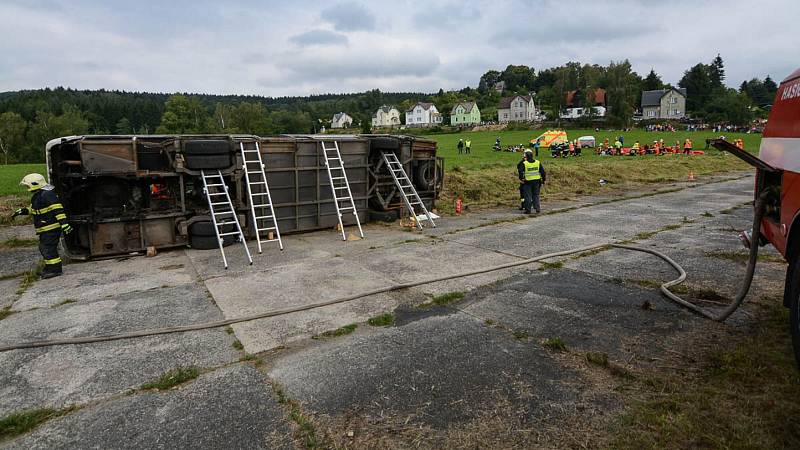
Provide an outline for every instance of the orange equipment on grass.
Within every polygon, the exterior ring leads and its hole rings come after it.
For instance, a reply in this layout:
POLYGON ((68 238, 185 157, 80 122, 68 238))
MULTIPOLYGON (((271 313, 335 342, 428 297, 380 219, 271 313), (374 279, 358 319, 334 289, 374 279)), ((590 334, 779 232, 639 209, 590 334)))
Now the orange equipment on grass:
POLYGON ((567 133, 562 130, 548 130, 536 138, 530 140, 530 143, 534 144, 539 141, 540 148, 548 148, 554 145, 566 144, 568 141, 567 133))

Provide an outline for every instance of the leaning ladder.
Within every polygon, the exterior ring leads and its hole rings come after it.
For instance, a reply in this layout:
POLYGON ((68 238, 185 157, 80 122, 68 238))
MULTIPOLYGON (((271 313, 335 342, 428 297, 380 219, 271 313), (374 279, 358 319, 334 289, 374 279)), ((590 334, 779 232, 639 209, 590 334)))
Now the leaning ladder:
POLYGON ((347 240, 342 221, 342 215, 343 211, 351 211, 354 217, 359 230, 359 234, 363 238, 364 236, 350 187, 337 141, 333 141, 333 147, 326 147, 325 141, 321 141, 325 163, 329 177, 331 188, 340 228, 344 240, 347 240), (344 206, 339 204, 344 202, 344 206))
POLYGON ((262 254, 262 243, 277 242, 281 250, 283 250, 282 242, 265 173, 258 141, 251 142, 240 142, 240 149, 243 161, 243 167, 248 188, 249 201, 252 221, 258 245, 258 252, 262 254), (270 232, 275 232, 275 239, 262 239, 261 232, 266 232, 268 238, 270 232))
POLYGON ((237 238, 243 245, 249 262, 252 266, 253 261, 240 226, 238 218, 232 204, 224 178, 219 170, 214 173, 208 174, 203 170, 201 174, 204 190, 208 203, 211 214, 212 221, 225 269, 229 268, 223 246, 223 239, 227 236, 237 236, 237 238), (225 231, 224 228, 228 225, 235 225, 235 231, 225 231))
POLYGON ((415 211, 414 206, 418 206, 433 228, 435 228, 435 224, 430 213, 429 213, 404 169, 402 164, 394 152, 382 152, 383 158, 391 174, 405 204, 410 213, 414 217, 417 228, 422 229, 422 224, 420 219, 415 211))

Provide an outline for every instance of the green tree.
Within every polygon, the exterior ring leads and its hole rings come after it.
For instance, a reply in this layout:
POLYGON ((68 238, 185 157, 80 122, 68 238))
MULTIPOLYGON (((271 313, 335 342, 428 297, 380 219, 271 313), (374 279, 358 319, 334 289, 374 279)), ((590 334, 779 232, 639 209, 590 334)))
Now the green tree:
POLYGON ((727 122, 736 125, 745 125, 752 121, 754 114, 751 108, 749 99, 745 94, 739 93, 734 89, 725 89, 718 92, 706 107, 706 120, 712 123, 719 122, 727 122))
POLYGON ((621 62, 611 62, 607 68, 606 72, 608 116, 610 121, 624 127, 628 126, 631 121, 635 102, 641 86, 641 78, 632 70, 630 62, 627 59, 621 62))
POLYGON ((4 158, 4 164, 8 164, 9 160, 9 156, 12 156, 12 161, 22 151, 27 123, 23 117, 19 114, 14 112, 5 112, 0 115, 0 151, 2 151, 4 158))
POLYGON ((662 80, 658 74, 652 68, 648 75, 644 78, 643 83, 642 89, 646 91, 664 89, 664 84, 662 80))
POLYGON ((167 134, 200 133, 205 131, 205 127, 207 123, 207 112, 197 97, 189 98, 180 94, 174 94, 165 103, 165 111, 162 117, 161 123, 155 132, 167 134))
POLYGON ((130 122, 125 116, 116 123, 115 128, 115 132, 118 134, 131 134, 133 130, 130 122))
POLYGON ((229 133, 234 131, 242 133, 267 135, 272 133, 272 126, 268 115, 263 105, 259 103, 243 102, 231 110, 230 121, 231 128, 224 130, 229 133))
POLYGON ((508 90, 520 94, 527 94, 534 84, 535 80, 535 73, 534 69, 524 65, 508 65, 499 78, 505 82, 506 90, 508 90))
POLYGON ((684 73, 684 75, 678 83, 680 87, 687 89, 687 100, 686 98, 687 111, 696 114, 702 114, 706 105, 711 98, 713 85, 709 73, 709 67, 702 63, 698 63, 684 73))
POLYGON ((496 70, 489 70, 481 76, 479 81, 478 90, 482 93, 486 93, 494 89, 494 85, 501 80, 501 73, 496 70))
POLYGON ((713 60, 711 64, 708 66, 709 76, 711 83, 712 88, 722 88, 725 77, 724 63, 719 53, 713 60))
POLYGON ((50 112, 37 112, 35 120, 28 129, 27 143, 24 154, 20 158, 19 162, 41 162, 45 159, 43 150, 46 143, 50 140, 55 138, 73 135, 82 135, 87 133, 89 129, 89 122, 75 106, 67 105, 63 107, 64 112, 60 115, 56 115, 50 112))

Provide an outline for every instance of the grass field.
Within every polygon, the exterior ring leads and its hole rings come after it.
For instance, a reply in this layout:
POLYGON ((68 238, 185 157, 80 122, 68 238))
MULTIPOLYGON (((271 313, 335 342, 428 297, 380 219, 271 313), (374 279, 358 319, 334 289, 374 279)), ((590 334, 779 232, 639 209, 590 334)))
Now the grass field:
POLYGON ((0 196, 14 195, 19 194, 25 194, 24 188, 19 185, 20 180, 26 175, 30 173, 38 173, 45 175, 46 168, 44 164, 15 164, 11 165, 0 165, 0 196))
MULTIPOLYGON (((690 171, 699 176, 739 170, 748 170, 748 166, 732 155, 705 149, 705 138, 719 137, 711 132, 651 132, 636 130, 630 132, 582 130, 566 130, 570 139, 585 135, 594 135, 599 143, 607 137, 612 142, 620 133, 625 139, 625 146, 630 146, 638 139, 642 145, 661 138, 667 143, 673 143, 677 140, 692 139, 695 150, 705 150, 705 155, 687 157, 673 155, 669 156, 617 157, 599 156, 589 151, 579 158, 553 159, 546 148, 539 154, 549 178, 541 196, 546 199, 624 189, 636 189, 636 185, 647 183, 665 183, 687 179, 690 171), (605 186, 598 184, 601 178, 611 182, 605 186)), ((491 151, 495 140, 499 136, 503 146, 527 143, 545 130, 529 131, 492 131, 470 132, 429 136, 439 143, 438 155, 445 157, 446 171, 445 190, 438 204, 441 211, 451 213, 456 196, 460 195, 467 206, 478 208, 505 205, 515 205, 518 200, 516 166, 522 155, 517 153, 491 151), (471 155, 458 155, 456 144, 460 138, 472 140, 471 155)), ((746 150, 757 153, 762 135, 756 134, 725 133, 728 139, 743 138, 746 150)))
MULTIPOLYGON (((37 172, 44 175, 46 170, 45 164, 17 164, 13 165, 0 165, 0 224, 5 224, 10 223, 10 216, 14 209, 29 204, 29 196, 23 187, 19 185, 20 180, 27 174, 37 172)), ((26 218, 18 218, 14 223, 27 223, 26 218)))

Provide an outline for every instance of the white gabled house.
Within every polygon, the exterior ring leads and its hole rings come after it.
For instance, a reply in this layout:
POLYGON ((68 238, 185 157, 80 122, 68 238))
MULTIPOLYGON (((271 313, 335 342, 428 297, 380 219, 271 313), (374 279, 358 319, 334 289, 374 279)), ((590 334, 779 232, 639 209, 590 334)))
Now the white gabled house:
POLYGON ((438 125, 442 123, 443 119, 435 105, 431 103, 419 102, 405 111, 405 125, 412 127, 425 127, 438 125))
POLYGON ((398 109, 392 106, 383 105, 372 115, 372 127, 395 127, 401 125, 400 114, 398 109))
POLYGON ((331 122, 331 128, 349 128, 353 122, 353 118, 347 114, 343 112, 339 112, 334 115, 331 122))
POLYGON ((533 95, 518 95, 511 97, 502 97, 498 105, 498 120, 501 123, 516 122, 530 122, 538 119, 538 112, 535 106, 533 95))

